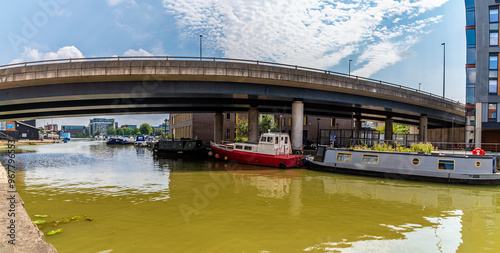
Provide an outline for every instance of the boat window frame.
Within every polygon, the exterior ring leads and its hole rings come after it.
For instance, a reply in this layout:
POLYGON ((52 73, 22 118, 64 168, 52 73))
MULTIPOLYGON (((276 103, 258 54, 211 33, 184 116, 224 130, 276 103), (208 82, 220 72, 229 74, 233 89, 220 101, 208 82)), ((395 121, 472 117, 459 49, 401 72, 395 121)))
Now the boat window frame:
POLYGON ((275 140, 274 144, 279 144, 279 140, 278 136, 275 136, 275 140))
POLYGON ((481 167, 481 162, 480 161, 476 161, 475 164, 476 167, 481 167))
POLYGON ((419 166, 420 162, 420 159, 418 157, 414 157, 411 161, 411 164, 414 166, 419 166), (418 161, 416 164, 414 162, 415 160, 418 161))
POLYGON ((263 135, 260 139, 261 142, 266 142, 266 137, 264 136, 263 135))
POLYGON ((267 141, 265 142, 272 143, 273 143, 273 137, 272 136, 268 136, 267 139, 267 141))
POLYGON ((244 146, 244 148, 243 149, 248 151, 252 151, 252 146, 244 146))
POLYGON ((351 163, 352 161, 352 153, 342 152, 338 152, 336 157, 336 161, 338 162, 347 163, 351 163), (349 161, 342 161, 338 159, 339 157, 339 155, 349 155, 350 159, 349 161))
POLYGON ((243 150, 243 145, 235 145, 235 149, 238 149, 243 150))
POLYGON ((361 159, 362 164, 369 165, 378 165, 379 161, 379 155, 367 154, 363 154, 362 157, 362 161, 361 159), (364 160, 366 155, 366 157, 369 157, 370 156, 374 158, 376 157, 376 161, 378 162, 374 163, 366 163, 364 160))
POLYGON ((437 168, 439 170, 450 171, 454 171, 455 169, 455 160, 451 159, 438 159, 437 168), (453 169, 440 169, 440 166, 439 166, 441 162, 443 162, 444 161, 452 161, 453 163, 453 169))

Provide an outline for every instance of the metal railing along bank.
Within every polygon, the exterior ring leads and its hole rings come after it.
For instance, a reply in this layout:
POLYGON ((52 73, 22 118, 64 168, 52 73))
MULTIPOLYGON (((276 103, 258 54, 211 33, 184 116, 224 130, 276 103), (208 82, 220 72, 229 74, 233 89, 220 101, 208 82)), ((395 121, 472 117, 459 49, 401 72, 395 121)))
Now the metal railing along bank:
POLYGON ((203 61, 224 62, 245 63, 249 64, 273 66, 299 70, 309 71, 314 72, 351 78, 355 79, 388 86, 397 88, 422 94, 430 96, 434 98, 457 104, 461 109, 465 110, 465 105, 458 101, 447 98, 428 92, 406 86, 369 78, 342 73, 333 71, 295 65, 277 63, 265 61, 261 61, 241 59, 206 57, 193 57, 171 56, 118 56, 114 57, 100 57, 80 58, 58 59, 38 61, 14 63, 5 65, 0 65, 0 69, 38 65, 50 63, 66 63, 92 61, 109 61, 132 60, 182 60, 203 61))

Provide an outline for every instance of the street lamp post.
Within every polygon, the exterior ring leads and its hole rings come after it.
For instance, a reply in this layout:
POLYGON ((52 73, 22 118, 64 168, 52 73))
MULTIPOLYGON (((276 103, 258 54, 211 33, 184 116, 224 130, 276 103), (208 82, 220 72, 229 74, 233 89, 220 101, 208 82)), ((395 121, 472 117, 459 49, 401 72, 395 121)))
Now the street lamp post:
POLYGON ((454 118, 452 118, 452 150, 454 150, 454 118))
POLYGON ((440 44, 443 45, 443 98, 445 98, 445 55, 446 49, 445 51, 446 46, 445 48, 445 43, 440 44))
POLYGON ((348 76, 350 77, 351 67, 351 61, 353 60, 349 60, 349 72, 348 76))
POLYGON ((319 126, 320 118, 317 118, 317 124, 318 122, 317 127, 317 144, 316 142, 318 148, 319 146, 319 126))
POLYGON ((200 62, 202 59, 202 39, 203 35, 200 35, 200 62))
POLYGON ((421 90, 421 83, 419 83, 419 93, 421 90))

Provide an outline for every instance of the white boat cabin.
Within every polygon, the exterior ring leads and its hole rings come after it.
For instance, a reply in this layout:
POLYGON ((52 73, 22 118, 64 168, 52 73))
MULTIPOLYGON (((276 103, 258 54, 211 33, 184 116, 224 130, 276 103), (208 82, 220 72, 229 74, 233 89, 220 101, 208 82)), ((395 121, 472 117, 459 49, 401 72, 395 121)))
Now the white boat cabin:
POLYGON ((258 144, 245 142, 246 143, 234 143, 234 151, 240 151, 249 152, 262 154, 273 155, 287 155, 291 154, 291 141, 289 135, 285 133, 263 133, 260 138, 258 144))

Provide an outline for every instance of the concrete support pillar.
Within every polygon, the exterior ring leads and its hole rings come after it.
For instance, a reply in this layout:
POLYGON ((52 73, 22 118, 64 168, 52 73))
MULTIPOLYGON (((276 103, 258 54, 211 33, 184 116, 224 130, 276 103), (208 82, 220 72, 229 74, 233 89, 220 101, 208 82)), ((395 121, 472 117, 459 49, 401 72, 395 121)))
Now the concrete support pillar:
POLYGON ((223 139, 223 114, 221 113, 217 113, 215 114, 214 127, 214 142, 218 143, 222 141, 223 139))
POLYGON ((475 108, 476 113, 475 118, 475 127, 474 131, 475 139, 475 148, 481 148, 482 138, 482 114, 488 112, 483 112, 482 109, 482 103, 476 103, 475 108))
POLYGON ((356 145, 361 143, 361 138, 362 122, 360 117, 356 117, 356 119, 354 125, 355 130, 354 133, 354 140, 353 145, 356 145))
POLYGON ((419 141, 424 143, 428 141, 428 117, 426 116, 421 116, 420 118, 419 135, 419 141))
POLYGON ((356 118, 355 125, 355 129, 357 130, 361 130, 362 128, 362 120, 360 118, 356 118))
POLYGON ((292 105, 292 134, 291 138, 292 142, 292 149, 295 151, 302 151, 303 130, 303 126, 304 122, 303 123, 304 113, 304 106, 302 102, 300 101, 294 101, 292 105))
POLYGON ((387 141, 392 141, 393 128, 392 121, 392 120, 389 116, 385 121, 385 136, 384 140, 387 141))
POLYGON ((259 122, 258 124, 259 118, 259 113, 258 109, 254 108, 250 108, 248 112, 248 141, 251 142, 258 142, 259 136, 259 127, 258 129, 259 122))

